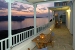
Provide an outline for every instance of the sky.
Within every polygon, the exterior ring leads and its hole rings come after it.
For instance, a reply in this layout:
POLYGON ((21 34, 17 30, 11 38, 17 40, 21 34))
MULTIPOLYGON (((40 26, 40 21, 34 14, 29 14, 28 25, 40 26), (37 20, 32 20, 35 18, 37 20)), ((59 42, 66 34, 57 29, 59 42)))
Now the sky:
MULTIPOLYGON (((12 15, 13 16, 26 16, 30 17, 34 15, 34 9, 33 5, 25 4, 19 2, 16 2, 12 3, 12 7, 11 5, 12 9, 12 13, 11 11, 12 15)), ((48 8, 46 7, 53 7, 54 5, 54 3, 52 2, 50 3, 46 3, 37 5, 36 12, 37 12, 37 16, 41 17, 46 16, 48 16, 48 8)), ((4 0, 0 0, 0 16, 4 16, 8 15, 8 2, 7 4, 4 0)))

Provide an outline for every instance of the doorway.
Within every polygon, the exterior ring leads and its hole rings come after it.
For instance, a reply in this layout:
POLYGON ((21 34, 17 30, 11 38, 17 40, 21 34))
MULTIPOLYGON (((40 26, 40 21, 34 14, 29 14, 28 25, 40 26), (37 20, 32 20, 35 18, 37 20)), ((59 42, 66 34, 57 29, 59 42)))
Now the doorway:
POLYGON ((65 24, 66 24, 66 15, 62 15, 62 23, 65 24))

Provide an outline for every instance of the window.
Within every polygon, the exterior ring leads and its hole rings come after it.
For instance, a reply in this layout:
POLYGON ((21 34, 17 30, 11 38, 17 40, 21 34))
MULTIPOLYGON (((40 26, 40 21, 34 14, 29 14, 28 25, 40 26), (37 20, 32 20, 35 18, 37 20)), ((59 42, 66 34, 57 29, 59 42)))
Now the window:
POLYGON ((64 3, 66 7, 67 4, 68 3, 64 3))
POLYGON ((59 6, 59 3, 56 3, 56 6, 59 6))
POLYGON ((63 6, 66 6, 68 4, 65 2, 64 1, 63 6))

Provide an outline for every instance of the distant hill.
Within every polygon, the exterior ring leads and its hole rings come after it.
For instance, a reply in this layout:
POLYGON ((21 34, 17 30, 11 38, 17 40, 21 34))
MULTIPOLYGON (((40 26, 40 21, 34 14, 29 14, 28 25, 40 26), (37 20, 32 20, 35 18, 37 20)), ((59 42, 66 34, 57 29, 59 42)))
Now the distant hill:
MULTIPOLYGON (((26 18, 16 16, 12 16, 12 21, 22 21, 26 18)), ((0 21, 8 21, 8 16, 0 16, 0 21)))
MULTIPOLYGON (((26 18, 34 18, 34 16, 30 17, 22 16, 12 16, 11 19, 12 17, 12 21, 22 21, 26 18)), ((8 16, 0 16, 0 21, 8 21, 8 16)), ((39 18, 44 18, 42 17, 36 17, 39 18)))

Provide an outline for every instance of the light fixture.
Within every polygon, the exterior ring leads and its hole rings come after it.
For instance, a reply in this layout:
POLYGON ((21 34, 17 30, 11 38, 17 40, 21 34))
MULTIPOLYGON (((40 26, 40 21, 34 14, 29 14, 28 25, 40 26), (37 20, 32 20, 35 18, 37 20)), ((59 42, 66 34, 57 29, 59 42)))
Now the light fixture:
POLYGON ((45 38, 45 34, 41 33, 40 36, 41 39, 44 39, 45 38))
POLYGON ((52 10, 49 11, 52 13, 52 10))
POLYGON ((50 30, 51 32, 51 29, 50 30))
POLYGON ((57 22, 58 24, 58 21, 57 22))
POLYGON ((67 12, 71 12, 71 10, 69 9, 67 10, 65 11, 67 12))

